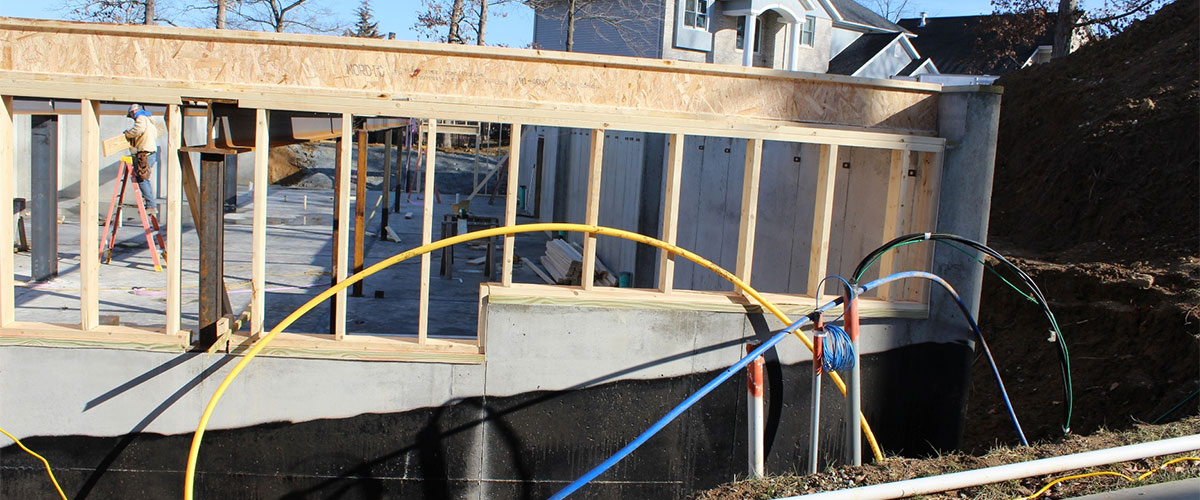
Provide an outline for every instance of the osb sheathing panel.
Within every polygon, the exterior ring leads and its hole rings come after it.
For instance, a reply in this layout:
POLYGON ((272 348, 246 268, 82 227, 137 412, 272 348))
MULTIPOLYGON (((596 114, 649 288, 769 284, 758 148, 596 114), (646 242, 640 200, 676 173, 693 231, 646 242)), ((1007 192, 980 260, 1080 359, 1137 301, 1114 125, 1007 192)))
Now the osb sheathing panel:
POLYGON ((340 37, 87 24, 0 18, 0 70, 37 74, 100 77, 122 76, 246 91, 265 88, 337 90, 378 93, 380 99, 414 98, 476 103, 482 106, 522 106, 593 110, 624 115, 682 115, 779 120, 860 128, 931 132, 936 128, 937 86, 917 83, 851 79, 826 75, 803 75, 771 70, 653 60, 508 49, 356 39, 340 37))

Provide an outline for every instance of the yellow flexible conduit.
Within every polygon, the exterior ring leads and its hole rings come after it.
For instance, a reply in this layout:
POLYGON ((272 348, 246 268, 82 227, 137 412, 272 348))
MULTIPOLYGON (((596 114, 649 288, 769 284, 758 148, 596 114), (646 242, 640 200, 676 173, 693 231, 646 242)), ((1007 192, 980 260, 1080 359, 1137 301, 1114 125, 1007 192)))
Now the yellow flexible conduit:
MULTIPOLYGON (((257 354, 281 332, 310 310, 343 289, 367 277, 402 261, 452 245, 483 238, 539 231, 570 231, 617 237, 653 246, 688 259, 710 270, 732 283, 786 325, 794 323, 780 309, 764 298, 752 287, 721 267, 702 257, 685 249, 645 235, 620 229, 592 225, 569 223, 536 223, 513 226, 506 226, 471 232, 440 240, 397 254, 373 265, 333 285, 291 313, 249 349, 216 389, 202 414, 191 443, 186 470, 184 500, 193 500, 194 480, 197 458, 205 430, 217 403, 232 382, 257 354)), ((862 429, 868 441, 876 461, 883 460, 883 455, 864 414, 860 420, 862 429)), ((834 383, 845 396, 846 386, 842 379, 833 371, 826 371, 834 383)), ((798 329, 793 333, 810 351, 814 348, 811 340, 798 329)))

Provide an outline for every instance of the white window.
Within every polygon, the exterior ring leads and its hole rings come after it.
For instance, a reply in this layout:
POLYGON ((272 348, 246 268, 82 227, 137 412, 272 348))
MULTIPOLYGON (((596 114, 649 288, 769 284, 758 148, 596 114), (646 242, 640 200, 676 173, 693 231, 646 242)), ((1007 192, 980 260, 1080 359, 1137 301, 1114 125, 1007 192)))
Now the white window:
MULTIPOLYGON (((744 50, 745 20, 746 20, 745 16, 739 16, 737 19, 736 44, 736 48, 740 50, 744 50)), ((762 20, 757 18, 755 23, 754 44, 753 51, 756 53, 760 51, 762 36, 762 20)))
POLYGON ((683 23, 686 27, 707 30, 707 23, 708 19, 707 10, 707 0, 685 0, 684 19, 683 23))
POLYGON ((806 16, 804 21, 801 27, 800 40, 801 45, 808 46, 813 46, 814 44, 816 18, 813 16, 806 16))

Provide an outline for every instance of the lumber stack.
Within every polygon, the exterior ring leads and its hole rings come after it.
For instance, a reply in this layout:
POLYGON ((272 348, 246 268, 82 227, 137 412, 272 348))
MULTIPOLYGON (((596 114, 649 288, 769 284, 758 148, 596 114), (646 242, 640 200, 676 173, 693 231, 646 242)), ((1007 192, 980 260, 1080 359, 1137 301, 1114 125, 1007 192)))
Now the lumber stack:
MULTIPOLYGON (((582 250, 579 246, 561 239, 553 239, 546 242, 546 253, 541 257, 541 261, 552 279, 559 285, 580 285, 582 270, 582 250)), ((617 276, 613 273, 597 257, 595 267, 594 282, 595 286, 617 286, 617 276)))

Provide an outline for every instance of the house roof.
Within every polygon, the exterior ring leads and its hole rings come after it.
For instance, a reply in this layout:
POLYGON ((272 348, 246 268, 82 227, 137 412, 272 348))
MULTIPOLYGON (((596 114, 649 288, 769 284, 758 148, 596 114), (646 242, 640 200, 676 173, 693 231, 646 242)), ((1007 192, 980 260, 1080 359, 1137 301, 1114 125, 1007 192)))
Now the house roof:
POLYGON ((910 63, 897 73, 897 75, 902 76, 912 76, 912 73, 918 70, 922 66, 931 60, 929 56, 916 59, 912 60, 910 63))
MULTIPOLYGON (((960 17, 927 17, 925 26, 920 26, 921 18, 908 18, 899 20, 899 25, 918 36, 911 40, 915 48, 923 55, 935 60, 940 71, 952 74, 977 74, 998 75, 1018 69, 1024 61, 1001 61, 989 62, 979 54, 973 42, 980 37, 978 32, 981 22, 993 16, 962 16, 960 17)), ((1051 45, 1053 41, 1054 26, 1051 22, 1045 32, 1032 43, 1015 48, 1018 55, 1025 56, 1031 55, 1040 45, 1051 45)))
POLYGON ((903 32, 904 28, 890 21, 853 0, 827 0, 837 11, 843 21, 867 26, 877 28, 884 31, 903 32))
POLYGON ((889 33, 867 33, 862 35, 831 60, 827 72, 833 74, 852 75, 894 40, 905 35, 897 32, 889 33))

